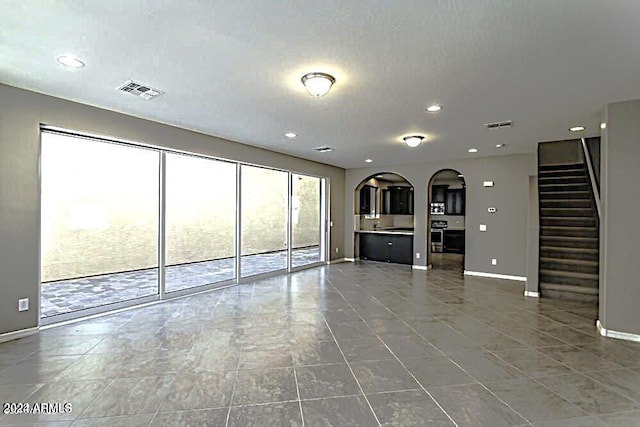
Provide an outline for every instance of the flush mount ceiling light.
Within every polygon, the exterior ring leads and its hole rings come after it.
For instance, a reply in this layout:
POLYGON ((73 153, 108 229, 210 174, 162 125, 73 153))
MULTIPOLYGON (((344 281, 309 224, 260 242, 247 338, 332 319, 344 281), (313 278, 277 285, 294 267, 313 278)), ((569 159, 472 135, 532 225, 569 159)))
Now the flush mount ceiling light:
POLYGON ((61 64, 67 67, 74 68, 83 68, 85 65, 82 61, 73 55, 67 54, 63 55, 61 55, 57 57, 57 61, 61 64))
POLYGON ((326 95, 330 89, 335 82, 335 78, 327 73, 317 72, 312 72, 314 73, 309 73, 302 76, 301 81, 309 93, 314 96, 319 97, 326 95))
POLYGON ((292 132, 289 132, 285 134, 286 137, 291 139, 296 138, 297 134, 296 134, 292 132))
POLYGON ((477 153, 478 151, 478 149, 474 148, 472 148, 467 151, 470 153, 477 153))
POLYGON ((365 161, 366 163, 370 163, 374 161, 371 159, 366 159, 365 161))
POLYGON ((581 126, 574 126, 576 127, 571 127, 569 130, 572 132, 577 132, 584 131, 585 129, 585 127, 581 126))
POLYGON ((442 108, 442 106, 440 105, 435 104, 427 107, 426 110, 428 112, 439 112, 442 108))
POLYGON ((410 136, 407 136, 403 138, 404 143, 409 147, 412 148, 418 147, 424 139, 424 136, 418 135, 414 135, 410 136))
POLYGON ((503 143, 502 143, 500 144, 496 144, 496 148, 503 148, 507 145, 503 143))

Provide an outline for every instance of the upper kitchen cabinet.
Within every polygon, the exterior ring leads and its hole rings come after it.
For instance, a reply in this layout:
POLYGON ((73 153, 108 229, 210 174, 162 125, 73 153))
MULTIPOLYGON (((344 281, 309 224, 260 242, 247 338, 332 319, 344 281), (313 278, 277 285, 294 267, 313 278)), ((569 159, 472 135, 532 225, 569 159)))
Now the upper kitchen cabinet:
POLYGON ((413 187, 399 186, 390 186, 385 190, 383 190, 383 213, 395 215, 413 215, 414 207, 414 194, 413 187))
POLYGON ((465 215, 465 191, 464 187, 459 189, 447 189, 446 193, 445 210, 446 215, 465 215))
POLYGON ((359 207, 358 214, 363 215, 374 215, 378 212, 377 206, 377 202, 378 188, 374 186, 370 185, 365 185, 360 189, 359 196, 359 207))

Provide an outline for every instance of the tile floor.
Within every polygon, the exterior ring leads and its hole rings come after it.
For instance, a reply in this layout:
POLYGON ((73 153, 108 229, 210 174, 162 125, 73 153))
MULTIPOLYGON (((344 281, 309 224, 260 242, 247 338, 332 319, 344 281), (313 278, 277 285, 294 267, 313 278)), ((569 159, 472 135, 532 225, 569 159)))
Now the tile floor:
MULTIPOLYGON (((158 268, 119 273, 45 283, 42 285, 41 308, 42 317, 49 317, 81 310, 158 294, 158 268)), ((235 279, 235 257, 167 267, 165 280, 167 293, 235 279)), ((258 274, 287 268, 286 251, 279 252, 246 256, 242 256, 242 278, 258 274)), ((292 250, 292 266, 297 267, 320 262, 320 253, 319 246, 296 249, 292 250)))
POLYGON ((0 418, 0 425, 46 422, 56 426, 253 426, 520 426, 640 426, 640 344, 603 338, 594 331, 595 307, 556 300, 524 299, 522 283, 469 277, 452 270, 413 271, 407 266, 363 262, 331 265, 197 295, 42 331, 39 335, 0 344, 0 402, 71 402, 72 413, 53 415, 6 415, 0 418))

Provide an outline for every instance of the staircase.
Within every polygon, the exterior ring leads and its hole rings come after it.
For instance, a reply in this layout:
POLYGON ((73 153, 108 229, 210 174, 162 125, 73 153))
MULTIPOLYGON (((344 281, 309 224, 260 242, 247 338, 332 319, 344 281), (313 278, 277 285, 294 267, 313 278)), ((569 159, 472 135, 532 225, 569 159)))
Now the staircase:
POLYGON ((540 281, 541 296, 569 299, 597 303, 599 288, 599 229, 598 216, 593 199, 587 170, 583 162, 569 164, 540 165, 538 176, 540 219, 539 263, 540 281))

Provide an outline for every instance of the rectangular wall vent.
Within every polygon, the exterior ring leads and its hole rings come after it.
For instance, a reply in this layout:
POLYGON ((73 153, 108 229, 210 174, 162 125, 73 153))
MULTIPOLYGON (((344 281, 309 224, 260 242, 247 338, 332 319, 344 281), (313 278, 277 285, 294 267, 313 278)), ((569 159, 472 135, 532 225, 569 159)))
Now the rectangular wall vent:
POLYGON ((511 121, 502 121, 504 122, 500 122, 488 123, 484 125, 484 126, 489 129, 497 129, 502 128, 513 127, 513 122, 511 121))
POLYGON ((158 89, 152 88, 147 85, 129 80, 117 88, 119 90, 123 92, 128 93, 132 95, 140 97, 147 100, 157 97, 165 93, 158 89))
POLYGON ((314 150, 323 153, 330 152, 334 151, 332 150, 334 149, 328 146, 322 146, 320 147, 315 147, 314 150))

